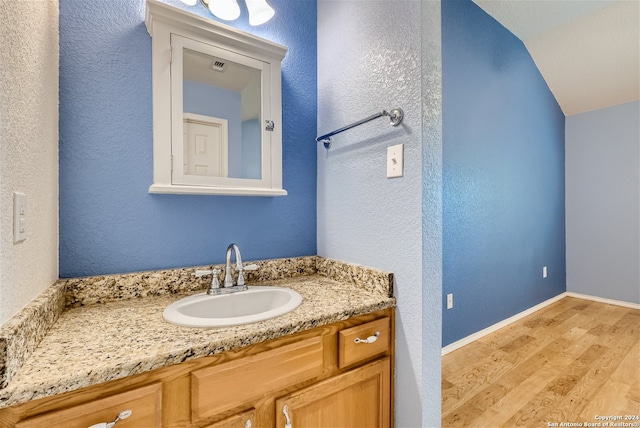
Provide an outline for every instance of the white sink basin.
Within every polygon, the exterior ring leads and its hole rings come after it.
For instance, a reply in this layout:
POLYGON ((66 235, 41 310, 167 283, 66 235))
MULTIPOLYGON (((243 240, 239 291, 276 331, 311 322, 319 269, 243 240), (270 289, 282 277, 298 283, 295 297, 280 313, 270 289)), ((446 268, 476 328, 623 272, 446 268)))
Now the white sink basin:
POLYGON ((300 294, 293 290, 286 288, 266 286, 249 286, 248 290, 235 293, 209 296, 206 292, 186 297, 171 304, 163 311, 163 316, 166 321, 177 325, 189 327, 223 327, 253 323, 283 315, 297 308, 303 300, 300 294))

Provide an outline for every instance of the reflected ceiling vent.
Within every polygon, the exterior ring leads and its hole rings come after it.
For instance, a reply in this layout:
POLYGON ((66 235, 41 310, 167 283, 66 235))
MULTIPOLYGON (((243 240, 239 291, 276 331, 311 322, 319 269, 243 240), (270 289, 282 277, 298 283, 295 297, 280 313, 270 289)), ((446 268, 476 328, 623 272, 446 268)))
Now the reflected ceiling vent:
POLYGON ((227 64, 225 61, 218 59, 214 59, 211 64, 211 69, 212 69, 219 72, 224 72, 226 68, 227 64))

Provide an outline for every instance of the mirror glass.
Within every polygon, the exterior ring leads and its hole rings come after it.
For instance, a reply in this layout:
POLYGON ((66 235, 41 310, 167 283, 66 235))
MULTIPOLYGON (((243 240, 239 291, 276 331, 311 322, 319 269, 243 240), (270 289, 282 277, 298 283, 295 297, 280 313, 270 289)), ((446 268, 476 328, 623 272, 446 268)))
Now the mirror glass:
POLYGON ((185 175, 255 179, 262 179, 261 165, 262 161, 261 145, 262 141, 261 122, 261 70, 210 55, 184 48, 183 53, 183 125, 184 171, 185 175))

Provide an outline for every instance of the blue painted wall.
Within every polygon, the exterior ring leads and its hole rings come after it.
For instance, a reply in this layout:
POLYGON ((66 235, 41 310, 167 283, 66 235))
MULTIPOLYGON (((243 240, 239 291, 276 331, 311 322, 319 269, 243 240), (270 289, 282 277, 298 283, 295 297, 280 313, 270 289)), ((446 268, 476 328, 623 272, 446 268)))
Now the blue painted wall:
MULTIPOLYGON (((269 0, 277 14, 266 25, 250 27, 244 2, 240 1, 242 17, 230 25, 288 46, 289 51, 283 63, 283 184, 290 195, 276 198, 169 195, 150 195, 147 190, 152 181, 152 122, 151 41, 144 24, 144 0, 60 0, 60 278, 216 263, 222 262, 227 243, 238 242, 246 260, 316 254, 316 161, 317 71, 316 46, 317 9, 315 0, 269 0)), ((215 20, 202 6, 189 8, 177 0, 166 0, 171 4, 215 20)))
POLYGON ((449 344, 529 308, 566 290, 564 206, 564 116, 522 42, 469 0, 447 0, 442 2, 443 100, 443 345, 449 344), (446 311, 446 296, 449 292, 454 294, 454 308, 446 311), (542 268, 548 266, 548 278, 542 279, 542 268))

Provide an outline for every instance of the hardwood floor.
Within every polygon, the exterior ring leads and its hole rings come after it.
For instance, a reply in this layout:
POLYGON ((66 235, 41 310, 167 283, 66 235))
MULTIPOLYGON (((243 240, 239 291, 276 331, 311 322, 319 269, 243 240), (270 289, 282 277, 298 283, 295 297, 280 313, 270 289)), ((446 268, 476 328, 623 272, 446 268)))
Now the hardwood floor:
POLYGON ((591 426, 640 426, 640 379, 640 310, 632 309, 574 298, 567 297, 443 357, 442 366, 442 427, 535 427, 588 426, 586 422, 596 424, 591 426), (618 425, 597 416, 618 416, 623 418, 614 422, 618 425))

